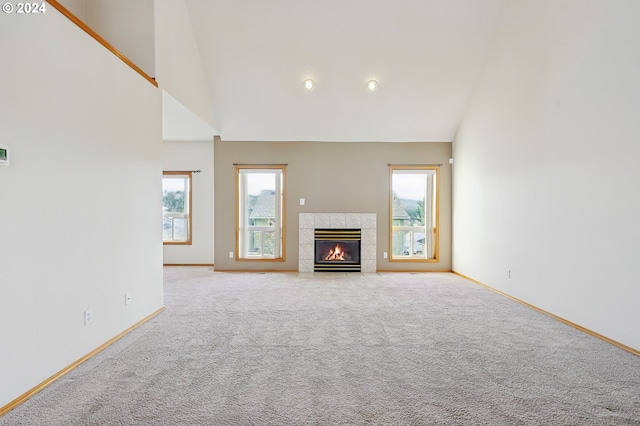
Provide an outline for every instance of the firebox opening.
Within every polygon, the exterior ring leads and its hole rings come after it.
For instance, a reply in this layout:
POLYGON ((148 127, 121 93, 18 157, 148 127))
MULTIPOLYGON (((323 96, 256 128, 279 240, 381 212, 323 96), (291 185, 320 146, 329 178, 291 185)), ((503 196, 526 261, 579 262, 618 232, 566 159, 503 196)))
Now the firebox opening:
POLYGON ((360 271, 360 259, 361 231, 358 229, 315 229, 315 258, 314 271, 360 271))
POLYGON ((329 261, 342 261, 349 260, 350 258, 349 254, 347 254, 345 250, 339 245, 341 244, 336 244, 335 248, 330 250, 328 255, 324 257, 324 260, 329 261))

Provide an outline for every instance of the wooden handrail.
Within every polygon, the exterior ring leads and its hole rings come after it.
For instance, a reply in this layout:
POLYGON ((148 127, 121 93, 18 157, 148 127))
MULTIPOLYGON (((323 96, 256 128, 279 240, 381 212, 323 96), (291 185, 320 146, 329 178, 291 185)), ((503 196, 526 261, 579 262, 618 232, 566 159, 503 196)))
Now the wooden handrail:
POLYGON ((114 54, 135 71, 156 87, 158 87, 158 83, 124 55, 115 48, 108 42, 62 5, 56 0, 46 0, 47 2, 92 37, 114 54))

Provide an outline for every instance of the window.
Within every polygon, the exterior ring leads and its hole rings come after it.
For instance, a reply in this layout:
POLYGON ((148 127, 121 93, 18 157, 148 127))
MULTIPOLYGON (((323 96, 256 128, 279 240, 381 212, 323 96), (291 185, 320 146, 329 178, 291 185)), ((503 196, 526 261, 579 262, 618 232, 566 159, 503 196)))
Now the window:
POLYGON ((391 261, 407 261, 438 262, 438 205, 439 197, 438 190, 439 166, 391 166, 390 225, 391 261))
POLYGON ((163 172, 163 180, 162 184, 163 196, 163 244, 191 244, 191 236, 192 232, 191 221, 191 184, 192 172, 163 172))
POLYGON ((285 166, 246 166, 238 165, 237 170, 237 227, 236 256, 237 260, 284 260, 284 200, 285 196, 284 185, 284 178, 285 166))

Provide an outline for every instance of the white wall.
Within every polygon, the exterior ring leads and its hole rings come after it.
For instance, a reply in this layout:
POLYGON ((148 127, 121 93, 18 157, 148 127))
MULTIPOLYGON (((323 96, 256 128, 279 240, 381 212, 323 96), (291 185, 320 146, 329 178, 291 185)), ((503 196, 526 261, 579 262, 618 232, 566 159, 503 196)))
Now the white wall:
POLYGON ((454 270, 631 347, 640 350, 639 265, 637 259, 640 235, 640 198, 638 194, 640 146, 640 79, 640 28, 637 24, 640 2, 633 0, 539 0, 512 2, 493 53, 454 142, 454 225, 453 258, 454 270), (505 269, 512 269, 512 279, 506 279, 505 269))
POLYGON ((156 76, 155 63, 154 8, 154 0, 85 0, 85 14, 86 18, 84 22, 142 70, 151 77, 156 76))
POLYGON ((86 21, 86 4, 85 0, 59 0, 59 3, 62 5, 79 19, 84 22, 86 21))
POLYGON ((214 186, 213 163, 214 155, 213 140, 210 141, 181 142, 172 142, 164 141, 163 146, 163 162, 165 171, 191 171, 200 170, 200 173, 192 173, 192 228, 193 232, 191 245, 164 245, 164 264, 214 264, 214 186))
POLYGON ((211 93, 206 80, 202 63, 191 25, 190 17, 184 0, 154 0, 156 44, 156 75, 161 88, 165 90, 191 111, 215 129, 216 127, 211 93))
POLYGON ((3 65, 0 69, 0 143, 10 147, 11 165, 0 170, 0 408, 163 306, 161 223, 161 184, 162 162, 161 127, 161 92, 50 6, 46 13, 27 17, 0 13, 0 49, 3 65), (85 327, 83 320, 86 309, 93 310, 94 321, 85 327), (132 304, 124 306, 124 292, 132 292, 132 304))

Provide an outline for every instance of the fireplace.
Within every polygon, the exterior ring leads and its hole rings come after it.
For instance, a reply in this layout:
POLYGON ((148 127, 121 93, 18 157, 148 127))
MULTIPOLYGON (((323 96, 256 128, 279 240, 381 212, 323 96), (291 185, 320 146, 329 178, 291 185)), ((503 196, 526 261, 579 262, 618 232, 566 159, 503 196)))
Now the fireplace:
POLYGON ((314 236, 315 245, 314 264, 314 271, 361 272, 361 229, 315 229, 314 236))

